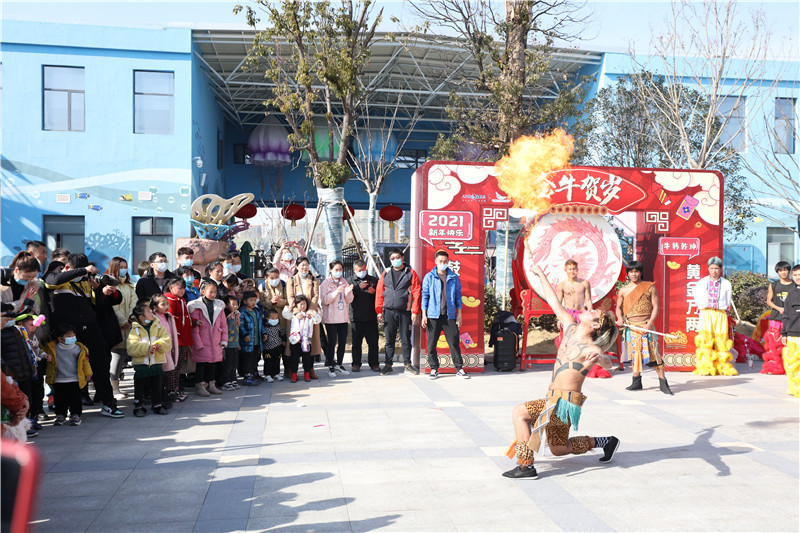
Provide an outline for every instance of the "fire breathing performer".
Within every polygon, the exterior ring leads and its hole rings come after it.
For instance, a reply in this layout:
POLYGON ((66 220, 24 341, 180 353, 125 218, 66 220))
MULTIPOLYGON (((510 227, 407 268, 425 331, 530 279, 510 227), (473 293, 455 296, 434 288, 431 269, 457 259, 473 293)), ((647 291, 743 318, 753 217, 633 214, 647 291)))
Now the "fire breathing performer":
POLYGON ((583 383, 591 368, 597 363, 608 370, 613 364, 604 352, 616 342, 618 330, 611 314, 600 310, 585 310, 579 314, 580 323, 562 306, 558 297, 539 266, 534 264, 532 271, 541 280, 542 290, 545 299, 555 313, 564 331, 563 341, 559 347, 549 389, 544 398, 520 404, 514 407, 512 415, 516 439, 507 452, 509 459, 516 455, 518 466, 502 475, 509 478, 525 478, 532 479, 538 477, 534 464, 534 452, 538 452, 544 437, 553 455, 582 454, 593 448, 602 448, 604 453, 600 461, 606 463, 611 461, 621 442, 615 436, 601 437, 580 436, 569 438, 570 425, 577 431, 582 406, 587 398, 581 393, 583 383))
POLYGON ((618 291, 616 313, 618 326, 631 325, 635 328, 627 327, 623 334, 624 345, 633 367, 633 376, 631 385, 625 390, 642 390, 642 372, 644 366, 654 367, 659 378, 659 389, 665 394, 673 395, 665 376, 663 360, 659 351, 657 335, 642 330, 653 331, 655 320, 659 311, 658 293, 653 282, 642 281, 642 264, 638 261, 631 261, 627 266, 628 283, 618 291))
POLYGON ((708 260, 708 271, 709 275, 699 280, 694 287, 694 298, 696 306, 700 313, 699 330, 695 340, 696 351, 695 374, 702 375, 715 375, 720 374, 730 376, 739 374, 731 363, 733 357, 730 351, 734 342, 729 337, 729 330, 728 311, 732 301, 732 288, 730 282, 722 276, 722 260, 718 257, 713 257, 708 260))

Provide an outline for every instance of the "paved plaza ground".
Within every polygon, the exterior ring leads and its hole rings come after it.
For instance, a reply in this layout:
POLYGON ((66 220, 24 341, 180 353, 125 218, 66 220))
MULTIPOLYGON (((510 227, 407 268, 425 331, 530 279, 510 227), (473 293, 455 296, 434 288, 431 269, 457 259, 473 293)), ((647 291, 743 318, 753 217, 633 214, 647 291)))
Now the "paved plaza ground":
POLYGON ((599 453, 537 460, 539 480, 509 480, 500 475, 515 464, 502 454, 513 438, 509 412, 516 402, 542 397, 549 381, 550 368, 504 374, 489 370, 466 381, 447 374, 432 382, 427 376, 377 375, 369 371, 332 379, 325 376, 310 384, 275 383, 177 404, 168 416, 131 417, 130 400, 122 402, 128 417, 116 420, 100 417, 95 407, 88 410, 81 427, 51 427, 48 421, 35 442, 45 461, 35 529, 42 532, 103 531, 159 532, 176 531, 559 531, 798 531, 798 458, 799 400, 785 394, 786 377, 762 375, 740 364, 737 377, 700 377, 687 373, 668 373, 675 397, 660 394, 654 372, 645 373, 645 391, 627 392, 631 371, 615 372, 612 379, 589 379, 583 389, 588 396, 578 434, 618 436, 623 444, 611 465, 599 464, 599 453))

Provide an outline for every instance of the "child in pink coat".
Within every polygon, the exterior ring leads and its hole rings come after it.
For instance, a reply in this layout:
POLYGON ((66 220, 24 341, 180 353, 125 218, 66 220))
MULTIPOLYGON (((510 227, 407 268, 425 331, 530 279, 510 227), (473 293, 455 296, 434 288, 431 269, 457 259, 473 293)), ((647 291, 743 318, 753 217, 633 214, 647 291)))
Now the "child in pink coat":
POLYGON ((221 364, 223 357, 223 350, 227 344, 228 334, 227 321, 224 312, 225 305, 221 300, 216 300, 217 290, 217 284, 205 280, 200 287, 201 297, 189 303, 188 307, 193 327, 193 358, 196 364, 195 378, 196 386, 196 391, 199 396, 210 396, 210 394, 222 394, 221 390, 216 387, 216 375, 221 372, 221 364))

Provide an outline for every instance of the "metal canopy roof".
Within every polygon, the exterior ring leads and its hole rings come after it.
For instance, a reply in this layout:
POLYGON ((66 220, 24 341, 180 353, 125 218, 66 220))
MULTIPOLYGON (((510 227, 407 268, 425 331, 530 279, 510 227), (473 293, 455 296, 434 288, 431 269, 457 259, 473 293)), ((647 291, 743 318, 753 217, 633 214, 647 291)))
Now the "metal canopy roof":
MULTIPOLYGON (((405 43, 389 39, 387 34, 378 34, 372 49, 371 61, 359 81, 373 93, 369 98, 370 115, 392 114, 399 101, 398 120, 406 120, 422 109, 422 119, 413 126, 415 133, 434 133, 449 129, 449 121, 445 111, 449 103, 451 91, 470 98, 484 98, 487 94, 476 92, 471 84, 463 80, 476 78, 478 68, 463 42, 455 38, 437 37, 435 42, 412 36, 403 36, 405 43)), ((246 58, 255 34, 253 30, 227 30, 204 29, 192 31, 196 54, 202 64, 222 109, 234 124, 242 128, 260 124, 264 117, 265 109, 262 103, 274 84, 265 79, 262 72, 247 68, 246 58)), ((528 91, 524 97, 534 99, 553 98, 559 89, 559 80, 575 75, 580 69, 588 65, 601 65, 602 53, 562 49, 552 51, 550 69, 538 91, 528 91)), ((323 101, 318 104, 320 113, 324 113, 323 101)))

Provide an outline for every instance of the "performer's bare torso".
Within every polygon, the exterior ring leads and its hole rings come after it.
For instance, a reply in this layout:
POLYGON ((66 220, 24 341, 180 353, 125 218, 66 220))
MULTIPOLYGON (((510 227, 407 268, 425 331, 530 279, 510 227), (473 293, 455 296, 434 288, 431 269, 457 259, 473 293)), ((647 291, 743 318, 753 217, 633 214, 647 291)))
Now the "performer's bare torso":
MULTIPOLYGON (((624 301, 624 300, 642 281, 635 282, 631 281, 625 285, 619 290, 618 294, 618 298, 624 301)), ((636 321, 649 319, 651 315, 633 315, 633 314, 629 316, 628 315, 627 319, 636 321)))
POLYGON ((565 308, 570 310, 581 311, 586 308, 586 294, 591 292, 590 286, 588 281, 576 277, 574 280, 567 279, 559 283, 556 291, 557 295, 565 308))
POLYGON ((591 368, 605 356, 590 338, 578 335, 578 326, 573 322, 564 326, 564 337, 558 351, 549 389, 567 390, 580 392, 584 381, 591 368))

